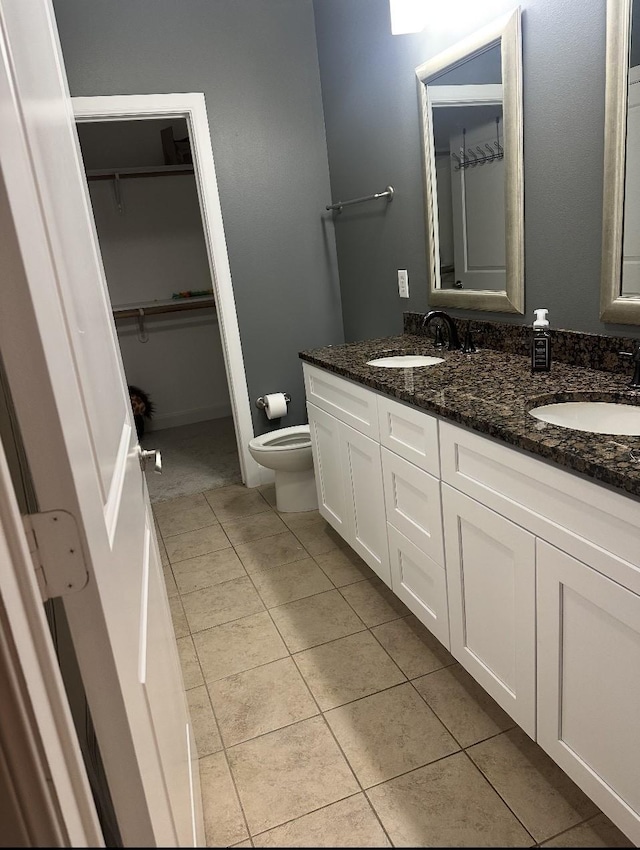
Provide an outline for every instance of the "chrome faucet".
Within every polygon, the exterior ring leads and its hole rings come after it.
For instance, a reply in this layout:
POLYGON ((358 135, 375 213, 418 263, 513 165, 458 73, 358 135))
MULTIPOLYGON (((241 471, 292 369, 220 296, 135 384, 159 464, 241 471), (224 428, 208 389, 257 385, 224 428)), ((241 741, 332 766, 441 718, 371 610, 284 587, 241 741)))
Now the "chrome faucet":
MULTIPOLYGON (((439 310, 432 310, 424 315, 422 322, 422 329, 427 330, 432 320, 439 318, 443 321, 447 328, 448 350, 454 350, 462 348, 460 342, 454 321, 446 312, 439 310)), ((441 336, 438 332, 440 326, 436 326, 436 344, 441 348, 443 344, 441 336)))
POLYGON ((640 389, 640 340, 634 343, 634 348, 633 352, 618 352, 619 356, 626 358, 631 358, 634 365, 634 373, 628 386, 631 389, 640 389))

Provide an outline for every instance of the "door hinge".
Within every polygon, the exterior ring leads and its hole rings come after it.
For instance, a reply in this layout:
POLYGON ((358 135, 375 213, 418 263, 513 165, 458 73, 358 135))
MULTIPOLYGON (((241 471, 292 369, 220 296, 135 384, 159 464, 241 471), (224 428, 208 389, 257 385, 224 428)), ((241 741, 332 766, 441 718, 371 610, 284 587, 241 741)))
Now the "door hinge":
POLYGON ((43 601, 77 592, 87 586, 88 574, 79 532, 75 519, 68 511, 55 510, 23 516, 24 527, 38 582, 43 601))

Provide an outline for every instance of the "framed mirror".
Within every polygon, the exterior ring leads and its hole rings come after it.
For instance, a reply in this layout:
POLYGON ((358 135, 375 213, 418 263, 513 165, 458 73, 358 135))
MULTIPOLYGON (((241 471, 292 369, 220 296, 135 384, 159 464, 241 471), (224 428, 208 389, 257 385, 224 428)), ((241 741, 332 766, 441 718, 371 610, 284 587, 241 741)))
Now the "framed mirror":
POLYGON ((421 117, 429 279, 429 306, 445 306, 490 311, 524 313, 524 226, 521 10, 517 9, 416 68, 421 117))
POLYGON ((607 0, 607 30, 605 108, 602 265, 600 317, 606 321, 630 324, 640 324, 640 2, 636 0, 607 0))

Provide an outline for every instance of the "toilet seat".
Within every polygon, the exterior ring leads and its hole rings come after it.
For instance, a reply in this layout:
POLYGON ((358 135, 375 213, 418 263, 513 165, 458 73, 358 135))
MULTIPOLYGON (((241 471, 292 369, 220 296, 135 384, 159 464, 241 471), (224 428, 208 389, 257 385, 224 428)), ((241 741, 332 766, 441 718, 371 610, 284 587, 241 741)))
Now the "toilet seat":
POLYGON ((301 425, 282 428, 253 438, 250 442, 250 447, 256 451, 261 452, 274 452, 293 451, 297 449, 305 449, 311 446, 310 432, 309 425, 301 425))

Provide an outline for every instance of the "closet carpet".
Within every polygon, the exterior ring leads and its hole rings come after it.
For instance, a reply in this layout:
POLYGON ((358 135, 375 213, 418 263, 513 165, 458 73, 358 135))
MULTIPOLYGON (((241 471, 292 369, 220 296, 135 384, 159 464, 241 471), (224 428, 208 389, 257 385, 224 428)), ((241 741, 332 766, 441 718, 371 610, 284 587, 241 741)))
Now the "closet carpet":
POLYGON ((633 846, 532 740, 527 737, 316 512, 279 514, 275 509, 273 484, 253 490, 236 485, 154 505, 160 550, 199 756, 207 846, 272 847, 466 847, 626 847, 633 846))
POLYGON ((163 470, 161 476, 150 469, 145 473, 151 501, 156 502, 187 496, 242 481, 234 425, 232 417, 217 419, 145 433, 141 444, 144 449, 156 449, 161 451, 163 470))

